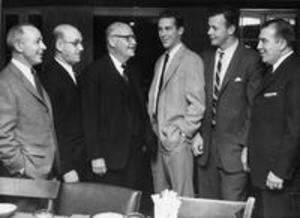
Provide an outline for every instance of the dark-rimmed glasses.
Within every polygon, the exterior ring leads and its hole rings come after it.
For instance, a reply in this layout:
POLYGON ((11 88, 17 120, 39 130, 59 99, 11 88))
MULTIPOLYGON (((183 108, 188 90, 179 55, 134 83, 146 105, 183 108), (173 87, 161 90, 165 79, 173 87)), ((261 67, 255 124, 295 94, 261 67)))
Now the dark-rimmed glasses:
POLYGON ((131 34, 129 35, 123 35, 115 34, 111 36, 113 37, 124 38, 125 39, 129 42, 131 40, 136 41, 136 36, 131 34))

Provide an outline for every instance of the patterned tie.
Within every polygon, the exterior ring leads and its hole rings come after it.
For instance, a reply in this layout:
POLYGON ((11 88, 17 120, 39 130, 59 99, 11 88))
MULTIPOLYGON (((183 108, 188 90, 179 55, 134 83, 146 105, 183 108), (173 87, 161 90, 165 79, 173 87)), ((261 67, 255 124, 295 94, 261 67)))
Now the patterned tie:
POLYGON ((158 89, 156 101, 155 116, 157 115, 158 107, 158 102, 162 86, 164 81, 163 82, 164 78, 164 75, 168 61, 169 57, 169 55, 170 54, 166 53, 164 59, 161 75, 160 77, 158 89))
POLYGON ((212 118, 211 123, 213 127, 216 125, 216 110, 217 102, 219 97, 221 86, 221 79, 220 75, 222 68, 222 59, 224 54, 225 53, 221 51, 217 53, 219 55, 217 64, 216 68, 214 84, 213 89, 212 107, 212 118))
POLYGON ((37 91, 41 98, 44 100, 43 90, 42 85, 37 75, 37 73, 32 67, 31 72, 33 76, 34 80, 34 81, 36 88, 37 91))

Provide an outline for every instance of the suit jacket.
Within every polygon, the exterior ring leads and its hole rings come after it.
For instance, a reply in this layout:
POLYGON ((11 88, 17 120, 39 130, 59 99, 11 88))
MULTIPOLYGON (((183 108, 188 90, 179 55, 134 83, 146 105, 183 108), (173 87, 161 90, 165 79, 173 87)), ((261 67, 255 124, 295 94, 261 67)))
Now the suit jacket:
POLYGON ((55 156, 56 148, 56 138, 53 124, 51 104, 46 92, 42 88, 44 99, 39 95, 36 89, 13 63, 9 63, 7 67, 0 73, 0 133, 0 158, 5 168, 11 176, 19 173, 24 170, 25 177, 38 178, 47 178, 52 168, 55 156))
POLYGON ((202 133, 204 141, 204 154, 198 158, 198 163, 203 166, 205 166, 210 156, 212 136, 213 131, 219 156, 220 163, 222 168, 229 172, 237 172, 242 171, 241 156, 241 149, 245 146, 249 129, 249 125, 250 107, 254 96, 254 92, 261 80, 261 71, 262 71, 260 59, 257 53, 240 43, 234 53, 223 80, 216 108, 216 125, 213 129, 211 123, 212 117, 212 103, 214 76, 215 51, 209 51, 203 55, 205 64, 206 96, 206 111, 202 128, 202 133))
POLYGON ((133 66, 129 66, 124 72, 128 77, 128 82, 121 76, 115 67, 109 55, 106 55, 100 59, 86 69, 82 75, 82 91, 84 131, 87 145, 88 159, 104 158, 109 169, 120 169, 124 168, 129 157, 130 150, 134 147, 144 145, 146 138, 147 126, 150 126, 147 121, 146 109, 143 95, 135 74, 139 72, 133 66))
POLYGON ((49 95, 52 105, 54 113, 54 121, 61 161, 61 171, 63 174, 68 172, 73 169, 79 171, 83 168, 85 159, 85 150, 83 132, 81 116, 82 116, 81 109, 81 100, 78 85, 74 83, 74 82, 68 73, 58 62, 53 59, 44 66, 43 71, 40 75, 40 79, 49 95))
POLYGON ((260 188, 266 188, 265 184, 268 173, 271 171, 285 180, 285 186, 294 183, 293 186, 299 190, 300 188, 300 111, 300 59, 293 55, 291 55, 281 63, 274 73, 268 73, 265 77, 261 85, 256 92, 252 113, 251 126, 248 143, 249 145, 249 162, 251 170, 250 173, 254 185, 260 188))
POLYGON ((192 140, 195 137, 197 130, 200 127, 205 107, 205 103, 203 65, 202 59, 196 54, 183 45, 182 45, 173 58, 170 63, 164 74, 163 84, 159 93, 157 104, 157 117, 154 117, 155 109, 155 97, 156 89, 160 80, 159 76, 164 56, 161 56, 156 63, 154 71, 154 76, 149 93, 149 98, 148 111, 153 128, 161 142, 164 150, 169 151, 173 151, 182 139, 182 135, 192 140))

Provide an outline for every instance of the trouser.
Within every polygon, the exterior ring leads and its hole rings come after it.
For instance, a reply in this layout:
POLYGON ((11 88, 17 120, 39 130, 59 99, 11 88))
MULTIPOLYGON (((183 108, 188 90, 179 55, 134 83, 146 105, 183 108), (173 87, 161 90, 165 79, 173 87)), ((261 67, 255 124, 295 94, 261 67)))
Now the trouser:
POLYGON ((197 171, 197 175, 198 191, 199 197, 205 198, 218 199, 228 200, 239 201, 245 200, 246 194, 246 187, 248 179, 247 173, 243 171, 235 172, 228 172, 221 167, 218 160, 216 138, 212 134, 212 140, 210 150, 210 157, 206 166, 202 166, 198 165, 196 171, 197 171))
POLYGON ((254 218, 300 218, 300 192, 293 192, 285 190, 269 190, 255 189, 255 193, 256 201, 255 205, 254 218))
POLYGON ((193 178, 193 155, 191 149, 191 145, 185 142, 183 142, 178 146, 171 152, 164 151, 161 147, 158 151, 157 158, 152 161, 152 168, 154 187, 154 192, 158 193, 166 189, 171 189, 178 193, 179 197, 180 196, 194 197, 193 178))

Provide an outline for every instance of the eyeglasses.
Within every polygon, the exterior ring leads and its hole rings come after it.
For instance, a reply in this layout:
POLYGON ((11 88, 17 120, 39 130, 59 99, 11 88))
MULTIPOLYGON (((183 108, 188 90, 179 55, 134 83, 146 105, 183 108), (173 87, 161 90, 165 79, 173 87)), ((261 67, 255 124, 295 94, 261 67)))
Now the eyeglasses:
POLYGON ((136 41, 136 36, 134 35, 121 35, 115 34, 111 36, 113 37, 124 38, 125 39, 129 42, 131 40, 136 41))
POLYGON ((76 40, 74 41, 65 41, 65 43, 68 43, 74 46, 75 47, 79 47, 77 46, 82 45, 82 41, 80 40, 76 40))

